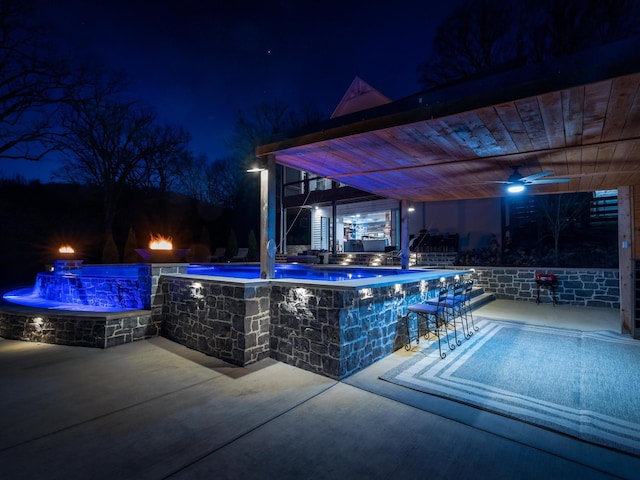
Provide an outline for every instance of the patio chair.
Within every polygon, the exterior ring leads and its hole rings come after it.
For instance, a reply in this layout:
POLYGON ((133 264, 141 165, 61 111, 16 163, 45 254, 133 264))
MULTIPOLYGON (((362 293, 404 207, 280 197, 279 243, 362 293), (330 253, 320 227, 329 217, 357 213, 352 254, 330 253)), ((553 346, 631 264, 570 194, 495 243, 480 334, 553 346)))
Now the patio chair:
POLYGON ((212 262, 220 262, 224 261, 225 254, 226 252, 226 248, 222 247, 217 247, 213 255, 211 255, 210 260, 212 262))
POLYGON ((427 330, 424 338, 428 340, 431 330, 428 322, 432 321, 434 328, 434 333, 438 338, 438 344, 439 354, 442 359, 446 358, 446 353, 441 350, 441 327, 443 327, 449 347, 452 351, 456 346, 449 341, 445 309, 445 304, 448 293, 448 288, 444 287, 439 290, 437 297, 432 301, 411 305, 407 308, 408 312, 407 317, 407 329, 408 341, 404 348, 410 351, 412 338, 410 324, 410 313, 416 313, 416 325, 417 333, 416 340, 419 344, 420 317, 425 318, 427 330))
POLYGON ((244 248, 239 248, 237 254, 231 258, 232 263, 233 262, 240 262, 247 261, 248 257, 248 250, 250 249, 242 247, 244 248))

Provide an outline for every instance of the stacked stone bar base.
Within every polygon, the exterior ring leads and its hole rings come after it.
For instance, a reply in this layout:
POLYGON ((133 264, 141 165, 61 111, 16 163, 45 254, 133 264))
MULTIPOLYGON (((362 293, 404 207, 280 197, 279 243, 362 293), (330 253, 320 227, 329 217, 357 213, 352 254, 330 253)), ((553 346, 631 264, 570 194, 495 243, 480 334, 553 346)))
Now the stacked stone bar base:
MULTIPOLYGON (((237 365, 243 366, 267 357, 335 379, 341 379, 363 369, 401 347, 407 342, 407 306, 434 296, 440 284, 440 275, 433 279, 366 288, 342 287, 338 285, 307 286, 284 282, 237 282, 184 277, 180 275, 167 275, 160 278, 156 300, 162 302, 162 335, 186 346, 237 365)), ((460 270, 446 274, 446 281, 451 283, 460 270)))
POLYGON ((336 379, 344 378, 363 369, 405 345, 407 338, 406 316, 408 305, 418 302, 429 291, 435 291, 434 287, 418 283, 362 289, 355 291, 324 288, 273 286, 271 294, 271 321, 270 336, 271 356, 277 360, 336 379))
POLYGON ((162 304, 162 336, 209 355, 219 358, 235 365, 243 366, 269 357, 269 285, 264 282, 254 282, 248 286, 232 283, 168 275, 160 277, 155 301, 162 304))

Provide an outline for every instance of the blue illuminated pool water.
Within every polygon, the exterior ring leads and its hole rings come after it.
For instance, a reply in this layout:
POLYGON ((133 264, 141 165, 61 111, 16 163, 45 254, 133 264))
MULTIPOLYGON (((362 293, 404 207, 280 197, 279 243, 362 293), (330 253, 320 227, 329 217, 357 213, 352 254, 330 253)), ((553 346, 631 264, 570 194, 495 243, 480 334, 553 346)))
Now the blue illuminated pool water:
MULTIPOLYGON (((410 270, 375 268, 339 267, 328 267, 294 264, 279 264, 275 266, 274 279, 300 279, 330 281, 341 281, 373 278, 412 273, 424 273, 426 270, 410 270)), ((260 279, 260 270, 258 265, 239 265, 227 264, 225 265, 190 265, 187 269, 187 274, 247 279, 260 279)))
MULTIPOLYGON (((33 287, 14 290, 3 295, 3 299, 11 303, 40 308, 79 311, 109 312, 140 309, 144 308, 139 279, 140 271, 138 265, 84 265, 79 268, 67 270, 61 273, 45 272, 39 274, 33 287)), ((275 270, 275 279, 287 279, 314 280, 330 282, 377 278, 415 273, 425 273, 425 270, 403 270, 399 269, 344 267, 290 264, 277 264, 275 270)), ((252 280, 261 278, 259 265, 241 265, 227 264, 221 265, 195 264, 187 266, 187 274, 252 280)))
POLYGON ((50 271, 38 273, 34 286, 10 291, 4 294, 2 298, 8 302, 25 306, 55 310, 64 310, 98 312, 110 312, 145 309, 145 299, 141 288, 139 268, 137 265, 86 265, 76 268, 72 268, 61 271, 50 271))

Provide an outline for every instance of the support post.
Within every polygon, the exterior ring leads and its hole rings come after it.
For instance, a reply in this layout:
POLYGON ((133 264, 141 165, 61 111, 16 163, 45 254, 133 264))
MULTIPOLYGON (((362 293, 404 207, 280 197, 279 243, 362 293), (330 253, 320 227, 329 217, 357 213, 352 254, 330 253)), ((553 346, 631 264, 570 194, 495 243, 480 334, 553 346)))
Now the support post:
POLYGON ((279 232, 278 253, 282 254, 286 253, 286 210, 284 207, 284 189, 285 168, 283 165, 279 170, 276 165, 277 183, 277 195, 279 218, 279 232))
POLYGON ((275 158, 272 154, 267 157, 266 168, 260 172, 261 177, 260 192, 261 209, 260 236, 260 277, 263 279, 269 279, 274 278, 275 268, 275 258, 277 247, 275 239, 276 205, 276 185, 275 158))
POLYGON ((620 299, 621 333, 629 332, 636 339, 640 338, 640 332, 636 328, 636 319, 634 269, 634 260, 638 251, 634 236, 637 227, 635 219, 640 218, 640 214, 634 213, 634 206, 639 204, 640 194, 637 186, 618 186, 618 244, 619 266, 619 289, 620 299))
POLYGON ((335 199, 332 202, 332 218, 331 229, 332 233, 331 238, 331 244, 330 251, 332 254, 336 254, 337 242, 338 235, 337 228, 337 205, 335 199))
POLYGON ((408 201, 403 199, 400 203, 400 229, 401 251, 401 269, 408 269, 409 263, 409 254, 410 256, 409 247, 408 220, 408 201))

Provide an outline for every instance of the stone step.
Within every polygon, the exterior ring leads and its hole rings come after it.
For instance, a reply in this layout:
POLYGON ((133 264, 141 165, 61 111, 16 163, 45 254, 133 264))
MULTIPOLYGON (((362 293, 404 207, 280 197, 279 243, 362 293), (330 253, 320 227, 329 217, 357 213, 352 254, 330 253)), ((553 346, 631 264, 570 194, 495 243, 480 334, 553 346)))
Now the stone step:
POLYGON ((479 288, 473 290, 471 296, 471 309, 474 310, 483 306, 492 301, 496 299, 495 295, 492 293, 486 293, 483 289, 479 288))

